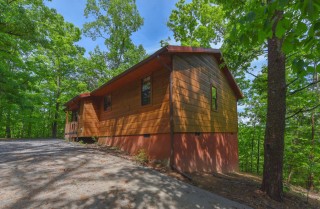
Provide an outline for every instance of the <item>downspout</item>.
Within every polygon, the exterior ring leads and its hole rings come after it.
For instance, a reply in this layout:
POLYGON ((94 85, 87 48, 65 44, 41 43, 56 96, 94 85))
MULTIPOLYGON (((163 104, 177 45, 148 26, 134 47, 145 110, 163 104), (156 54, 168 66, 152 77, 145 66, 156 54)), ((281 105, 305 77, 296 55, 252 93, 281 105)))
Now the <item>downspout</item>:
POLYGON ((173 95, 173 57, 171 54, 171 65, 169 66, 162 62, 160 57, 158 54, 157 58, 162 65, 164 67, 169 70, 170 74, 169 79, 169 104, 170 124, 170 147, 171 145, 170 154, 170 168, 183 176, 189 180, 192 181, 192 178, 188 175, 178 169, 174 164, 174 117, 173 95))
POLYGON ((174 120, 173 113, 174 115, 173 104, 173 60, 171 55, 171 64, 169 80, 169 103, 170 125, 170 140, 171 144, 170 161, 170 165, 171 169, 173 169, 175 168, 174 163, 174 120))
POLYGON ((159 55, 158 54, 157 58, 161 65, 168 70, 169 70, 170 74, 169 79, 169 109, 170 127, 170 155, 169 164, 171 169, 174 170, 175 170, 174 161, 174 127, 173 108, 173 65, 172 60, 173 62, 172 55, 170 56, 171 60, 171 65, 169 66, 162 61, 159 55))

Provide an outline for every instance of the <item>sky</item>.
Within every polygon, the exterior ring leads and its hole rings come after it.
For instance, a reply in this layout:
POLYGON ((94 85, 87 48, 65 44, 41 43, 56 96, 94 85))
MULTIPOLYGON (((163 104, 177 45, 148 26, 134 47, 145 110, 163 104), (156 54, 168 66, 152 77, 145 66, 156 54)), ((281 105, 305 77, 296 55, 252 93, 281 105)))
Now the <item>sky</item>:
MULTIPOLYGON (((142 44, 147 52, 149 54, 150 54, 161 48, 160 41, 167 38, 168 36, 172 37, 173 33, 167 28, 166 24, 169 18, 171 11, 175 8, 175 4, 178 0, 136 0, 137 6, 140 14, 144 19, 144 25, 136 32, 132 36, 133 42, 137 45, 142 44)), ((47 3, 48 6, 55 9, 64 17, 66 21, 70 22, 77 26, 77 27, 82 28, 84 23, 90 21, 84 17, 84 9, 86 4, 86 0, 53 0, 47 3)), ((77 44, 85 48, 86 50, 86 55, 90 51, 92 51, 98 44, 101 49, 105 49, 102 39, 94 41, 82 35, 82 38, 77 44)), ((175 44, 174 42, 171 43, 175 44)))
MULTIPOLYGON (((178 0, 136 0, 137 6, 140 14, 144 19, 144 25, 136 32, 131 37, 133 41, 136 45, 142 44, 149 55, 161 48, 160 41, 165 39, 171 37, 170 44, 177 45, 180 45, 173 40, 173 33, 169 29, 166 24, 168 22, 171 11, 175 9, 175 5, 178 0)), ((81 29, 84 23, 88 22, 89 20, 85 18, 84 13, 85 6, 86 4, 86 0, 52 0, 51 2, 47 2, 47 5, 57 10, 65 19, 67 21, 72 23, 81 29)), ((87 56, 89 51, 93 51, 97 45, 102 49, 106 50, 102 39, 98 39, 94 41, 89 38, 82 35, 82 38, 77 44, 85 48, 87 56)), ((259 69, 265 62, 265 58, 260 56, 258 60, 253 61, 252 66, 257 65, 259 69)), ((217 45, 212 45, 213 48, 218 48, 221 46, 221 42, 217 45)), ((185 1, 189 2, 190 0, 185 1)))
MULTIPOLYGON (((175 3, 179 0, 136 0, 137 6, 140 14, 144 19, 144 25, 136 32, 131 37, 133 41, 137 45, 142 44, 148 54, 151 54, 161 48, 160 41, 165 39, 171 37, 170 44, 177 45, 180 45, 173 40, 173 33, 168 28, 166 24, 169 18, 171 12, 175 7, 175 3)), ((86 0, 53 0, 47 3, 48 6, 53 8, 64 17, 66 21, 70 22, 82 29, 84 23, 90 21, 84 17, 84 9, 86 4, 86 0)), ((94 41, 89 38, 82 35, 82 39, 77 44, 85 48, 86 50, 86 55, 98 45, 101 49, 106 50, 102 39, 98 39, 94 41)), ((252 62, 252 66, 257 66, 257 70, 261 68, 262 65, 266 64, 266 59, 262 56, 252 62)), ((238 106, 238 110, 239 112, 243 111, 244 106, 238 106)), ((214 48, 219 48, 221 44, 211 46, 214 48)), ((248 75, 248 78, 251 80, 255 77, 248 75)), ((188 3, 191 0, 187 0, 188 3)))

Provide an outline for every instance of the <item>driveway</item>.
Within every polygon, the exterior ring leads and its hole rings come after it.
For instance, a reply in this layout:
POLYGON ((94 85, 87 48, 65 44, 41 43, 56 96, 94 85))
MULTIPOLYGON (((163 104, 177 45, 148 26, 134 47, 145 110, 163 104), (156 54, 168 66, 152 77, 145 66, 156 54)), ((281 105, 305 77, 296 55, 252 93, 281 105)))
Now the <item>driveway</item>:
POLYGON ((0 141, 0 208, 99 208, 204 208, 250 208, 172 178, 151 169, 140 166, 132 162, 94 149, 86 148, 80 145, 59 140, 17 140, 13 141, 0 141))

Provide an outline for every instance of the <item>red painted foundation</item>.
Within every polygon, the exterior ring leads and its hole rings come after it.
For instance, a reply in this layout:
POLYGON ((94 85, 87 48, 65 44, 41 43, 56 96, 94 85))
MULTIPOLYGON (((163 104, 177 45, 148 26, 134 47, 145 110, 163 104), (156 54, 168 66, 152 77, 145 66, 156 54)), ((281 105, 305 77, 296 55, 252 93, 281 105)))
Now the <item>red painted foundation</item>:
POLYGON ((143 149, 147 152, 150 161, 155 159, 160 160, 165 160, 169 159, 170 153, 170 134, 155 134, 148 137, 144 137, 143 135, 133 136, 129 136, 107 137, 103 137, 99 138, 98 143, 104 145, 118 147, 123 151, 125 151, 132 155, 136 155, 139 150, 143 149))
POLYGON ((186 133, 184 134, 175 134, 174 140, 175 164, 177 168, 183 171, 188 172, 227 172, 238 171, 238 142, 236 133, 201 133, 199 137, 194 134, 186 133))
MULTIPOLYGON (((174 136, 174 161, 175 167, 182 171, 187 172, 227 172, 238 171, 238 141, 236 133, 201 133, 199 137, 192 133, 176 133, 174 136)), ((140 149, 144 149, 147 153, 150 160, 165 160, 170 158, 170 134, 156 134, 149 137, 139 136, 99 137, 99 144, 110 146, 116 146, 134 156, 140 149)))

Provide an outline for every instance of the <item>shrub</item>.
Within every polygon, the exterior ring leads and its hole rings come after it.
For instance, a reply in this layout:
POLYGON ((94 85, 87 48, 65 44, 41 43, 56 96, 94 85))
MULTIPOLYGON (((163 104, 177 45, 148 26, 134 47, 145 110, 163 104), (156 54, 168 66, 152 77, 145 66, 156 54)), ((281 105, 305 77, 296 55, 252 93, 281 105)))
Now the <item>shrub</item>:
POLYGON ((135 160, 142 164, 144 164, 148 162, 148 156, 145 150, 144 149, 140 149, 135 156, 135 160))

